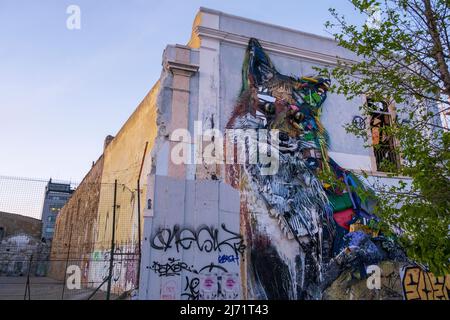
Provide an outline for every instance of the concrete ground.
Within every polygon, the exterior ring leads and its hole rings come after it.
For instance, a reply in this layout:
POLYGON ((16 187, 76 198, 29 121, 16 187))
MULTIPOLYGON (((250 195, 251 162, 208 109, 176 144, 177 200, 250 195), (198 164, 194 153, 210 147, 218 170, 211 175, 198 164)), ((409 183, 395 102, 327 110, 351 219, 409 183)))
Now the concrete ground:
MULTIPOLYGON (((63 282, 46 277, 30 277, 30 300, 62 300, 63 290, 63 282)), ((26 291, 26 287, 27 277, 0 277, 0 300, 24 300, 24 296, 26 291)), ((66 288, 64 292, 64 300, 87 300, 90 295, 94 292, 94 289, 88 288, 77 290, 69 290, 66 288)), ((106 296, 105 292, 99 290, 90 300, 106 300, 106 296)), ((117 295, 111 295, 111 299, 117 299, 117 295)), ((28 300, 28 294, 26 298, 28 300)))

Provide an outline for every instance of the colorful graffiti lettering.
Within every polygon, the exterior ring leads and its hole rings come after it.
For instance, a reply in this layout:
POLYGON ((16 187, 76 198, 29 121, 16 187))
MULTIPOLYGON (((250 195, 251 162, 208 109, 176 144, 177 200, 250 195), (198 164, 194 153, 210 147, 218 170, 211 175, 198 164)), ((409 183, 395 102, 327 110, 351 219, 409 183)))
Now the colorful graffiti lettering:
POLYGON ((450 275, 437 277, 432 273, 423 271, 420 267, 405 267, 402 271, 402 284, 404 292, 404 296, 406 300, 449 300, 450 292, 450 275))

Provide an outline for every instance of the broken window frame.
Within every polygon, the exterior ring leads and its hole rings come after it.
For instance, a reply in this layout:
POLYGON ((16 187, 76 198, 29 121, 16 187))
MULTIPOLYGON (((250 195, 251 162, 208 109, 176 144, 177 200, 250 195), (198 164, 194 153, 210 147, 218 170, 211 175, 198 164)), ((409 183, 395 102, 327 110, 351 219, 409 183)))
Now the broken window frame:
MULTIPOLYGON (((385 145, 376 149, 373 138, 373 130, 374 126, 372 122, 375 115, 384 117, 388 116, 388 120, 382 121, 380 128, 384 126, 394 126, 396 117, 395 106, 386 99, 382 101, 373 101, 369 95, 365 95, 365 103, 367 107, 371 101, 381 103, 384 105, 383 110, 374 109, 370 111, 367 120, 367 126, 371 144, 371 150, 372 166, 376 172, 385 174, 392 173, 383 166, 383 161, 387 161, 394 165, 398 170, 401 165, 401 156, 395 150, 399 145, 398 140, 394 137, 388 137, 383 141, 387 141, 386 145, 385 145)), ((375 145, 380 145, 383 133, 379 132, 379 142, 375 145)))

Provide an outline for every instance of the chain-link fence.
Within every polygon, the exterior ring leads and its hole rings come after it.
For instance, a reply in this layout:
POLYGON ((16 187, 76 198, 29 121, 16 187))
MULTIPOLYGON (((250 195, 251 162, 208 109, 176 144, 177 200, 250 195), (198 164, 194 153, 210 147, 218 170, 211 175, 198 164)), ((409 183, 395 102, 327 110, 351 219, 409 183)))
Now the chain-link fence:
POLYGON ((0 177, 0 299, 64 299, 68 300, 93 299, 130 299, 137 295, 139 277, 141 226, 141 190, 138 182, 132 187, 118 182, 110 183, 102 183, 99 179, 86 179, 74 189, 71 183, 4 177, 0 177), (33 194, 23 195, 24 190, 33 194), (68 196, 63 202, 65 192, 68 196), (35 218, 27 217, 32 213, 35 218), (68 189, 61 186, 70 185, 68 189), (14 187, 21 184, 21 188, 14 187), (28 201, 25 205, 24 198, 28 201))

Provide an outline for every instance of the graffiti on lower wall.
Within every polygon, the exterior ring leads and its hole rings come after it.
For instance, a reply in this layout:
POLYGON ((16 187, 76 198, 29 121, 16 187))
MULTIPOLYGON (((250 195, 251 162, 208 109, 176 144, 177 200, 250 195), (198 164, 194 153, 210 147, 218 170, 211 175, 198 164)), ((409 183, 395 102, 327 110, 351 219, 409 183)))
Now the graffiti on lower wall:
POLYGON ((402 283, 405 300, 449 300, 450 294, 450 275, 436 277, 433 273, 427 272, 416 266, 410 266, 402 268, 401 272, 402 283))
POLYGON ((210 227, 203 225, 195 230, 188 228, 182 228, 178 225, 173 226, 173 228, 162 228, 152 237, 151 244, 153 249, 166 251, 171 248, 175 248, 178 253, 181 250, 187 250, 194 246, 201 252, 223 251, 225 246, 232 249, 235 256, 243 253, 245 246, 242 238, 239 234, 228 230, 225 224, 222 224, 220 229, 212 226, 210 227), (219 241, 219 233, 222 232, 225 234, 225 239, 219 241))
POLYGON ((160 282, 160 299, 165 300, 183 299, 190 300, 231 300, 240 298, 240 285, 238 269, 240 256, 245 252, 245 246, 241 235, 228 229, 225 224, 221 224, 219 228, 212 226, 201 225, 197 228, 182 227, 175 225, 169 228, 159 228, 150 239, 150 247, 161 254, 161 258, 152 262, 149 268, 158 278, 160 282), (202 259, 191 260, 192 264, 182 260, 182 254, 191 255, 195 253, 203 255, 202 259), (177 254, 177 257, 173 256, 167 257, 166 254, 177 254))
MULTIPOLYGON (((181 276, 182 272, 185 271, 183 291, 180 296, 189 300, 200 300, 237 299, 239 296, 239 275, 231 273, 224 267, 213 263, 206 265, 197 270, 194 266, 190 266, 176 258, 169 258, 166 263, 162 263, 154 261, 150 269, 160 277, 166 277, 181 276)), ((168 292, 174 292, 174 285, 173 279, 165 282, 161 291, 161 299, 166 300, 171 300, 175 299, 174 295, 168 292)))
POLYGON ((239 299, 240 286, 239 279, 239 274, 235 273, 224 273, 220 274, 201 274, 191 278, 186 275, 185 282, 185 287, 182 296, 189 300, 234 300, 239 299))
MULTIPOLYGON (((114 250, 112 277, 111 284, 113 293, 120 293, 135 289, 138 281, 137 277, 139 264, 139 256, 137 248, 137 245, 129 244, 117 246, 114 250)), ((87 281, 93 287, 97 287, 109 277, 110 260, 111 254, 110 250, 106 250, 102 251, 96 251, 92 254, 92 258, 86 266, 84 273, 88 274, 87 281)), ((101 290, 106 290, 107 284, 105 283, 101 288, 101 290)))
MULTIPOLYGON (((175 300, 179 299, 192 300, 238 300, 240 297, 240 289, 239 274, 229 272, 220 267, 221 271, 216 273, 187 273, 183 276, 178 278, 181 280, 181 286, 178 285, 178 281, 173 279, 173 275, 161 280, 160 300, 175 300), (181 295, 177 293, 181 291, 181 295)), ((202 269, 210 269, 211 266, 206 266, 202 269)))
POLYGON ((154 261, 150 269, 157 273, 161 277, 180 276, 182 271, 186 271, 190 273, 200 274, 206 270, 209 272, 216 270, 219 271, 227 272, 227 269, 221 266, 212 263, 208 265, 204 266, 198 270, 193 267, 195 266, 189 266, 185 263, 177 259, 173 258, 169 258, 167 262, 162 264, 160 262, 154 261))

